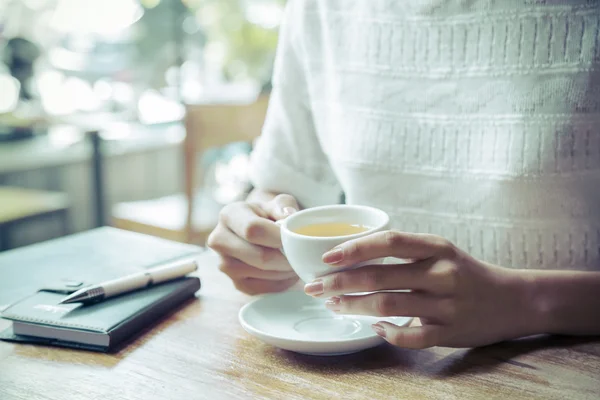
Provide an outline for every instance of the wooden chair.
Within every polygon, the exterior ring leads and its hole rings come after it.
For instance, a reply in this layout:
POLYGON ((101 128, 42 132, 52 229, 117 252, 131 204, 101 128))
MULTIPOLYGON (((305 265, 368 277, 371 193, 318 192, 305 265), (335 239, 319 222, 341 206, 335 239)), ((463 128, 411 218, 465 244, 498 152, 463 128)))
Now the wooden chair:
POLYGON ((68 212, 70 204, 68 197, 65 193, 4 186, 0 186, 0 250, 12 249, 13 245, 10 234, 12 228, 21 223, 37 219, 56 217, 60 219, 64 236, 69 233, 69 229, 68 212))
POLYGON ((186 137, 183 145, 184 171, 184 192, 157 199, 116 204, 112 211, 112 224, 119 228, 157 236, 178 241, 203 245, 208 235, 216 225, 219 211, 207 206, 208 194, 202 191, 202 178, 204 174, 197 161, 208 149, 223 146, 236 142, 251 142, 260 135, 268 104, 268 95, 261 95, 256 101, 249 104, 233 104, 187 105, 185 121, 186 137))

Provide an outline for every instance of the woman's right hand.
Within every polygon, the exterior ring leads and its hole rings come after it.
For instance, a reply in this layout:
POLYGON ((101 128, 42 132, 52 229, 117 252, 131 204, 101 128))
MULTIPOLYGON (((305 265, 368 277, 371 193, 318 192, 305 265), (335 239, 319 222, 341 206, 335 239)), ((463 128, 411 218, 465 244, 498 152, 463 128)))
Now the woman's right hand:
POLYGON ((298 281, 298 277, 291 268, 286 258, 281 252, 280 228, 274 221, 282 219, 299 210, 298 203, 291 195, 276 195, 269 200, 264 198, 257 201, 236 202, 225 206, 220 214, 218 225, 208 238, 207 245, 219 254, 221 258, 219 269, 230 277, 238 290, 251 295, 264 293, 284 291, 298 281))

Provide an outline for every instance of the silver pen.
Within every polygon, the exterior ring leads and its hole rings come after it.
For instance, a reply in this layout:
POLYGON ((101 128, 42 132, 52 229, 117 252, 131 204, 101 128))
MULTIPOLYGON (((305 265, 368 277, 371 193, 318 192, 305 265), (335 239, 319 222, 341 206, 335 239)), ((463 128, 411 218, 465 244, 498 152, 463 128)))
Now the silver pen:
POLYGON ((59 304, 77 303, 75 302, 87 303, 100 301, 118 295, 182 277, 197 270, 197 264, 195 260, 186 259, 178 261, 132 274, 126 276, 83 288, 64 298, 59 304))

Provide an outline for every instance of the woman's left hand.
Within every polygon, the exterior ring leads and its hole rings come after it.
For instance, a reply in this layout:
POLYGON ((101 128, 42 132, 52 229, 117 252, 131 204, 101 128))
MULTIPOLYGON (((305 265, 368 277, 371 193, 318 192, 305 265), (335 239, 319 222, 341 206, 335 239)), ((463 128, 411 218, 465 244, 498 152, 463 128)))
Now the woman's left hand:
POLYGON ((312 296, 329 298, 326 304, 329 309, 341 314, 368 315, 385 317, 392 316, 407 316, 420 318, 422 326, 402 327, 383 321, 373 325, 374 331, 392 344, 407 348, 425 348, 435 346, 460 347, 475 347, 536 333, 537 325, 535 314, 529 307, 529 296, 526 275, 518 270, 513 270, 490 265, 475 259, 441 237, 424 234, 415 234, 387 231, 377 233, 342 244, 323 256, 325 262, 335 267, 346 267, 357 263, 384 257, 393 257, 410 261, 406 263, 367 266, 325 276, 305 286, 305 292, 312 296), (363 295, 347 295, 358 292, 377 292, 363 295))

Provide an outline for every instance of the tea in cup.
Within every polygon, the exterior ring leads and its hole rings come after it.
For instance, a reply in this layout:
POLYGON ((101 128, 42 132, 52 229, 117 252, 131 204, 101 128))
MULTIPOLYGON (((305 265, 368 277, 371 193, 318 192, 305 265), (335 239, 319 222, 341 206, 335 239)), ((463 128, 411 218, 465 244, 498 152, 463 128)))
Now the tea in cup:
POLYGON ((324 253, 345 242, 378 232, 388 230, 390 226, 390 217, 383 211, 372 207, 355 205, 331 205, 306 209, 293 214, 284 220, 280 221, 283 250, 292 268, 304 282, 311 282, 317 278, 331 273, 373 264, 382 263, 384 259, 371 260, 343 268, 335 268, 323 262, 322 257, 324 253))

